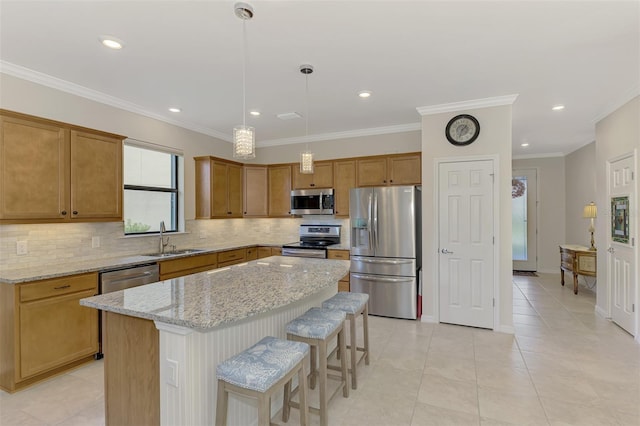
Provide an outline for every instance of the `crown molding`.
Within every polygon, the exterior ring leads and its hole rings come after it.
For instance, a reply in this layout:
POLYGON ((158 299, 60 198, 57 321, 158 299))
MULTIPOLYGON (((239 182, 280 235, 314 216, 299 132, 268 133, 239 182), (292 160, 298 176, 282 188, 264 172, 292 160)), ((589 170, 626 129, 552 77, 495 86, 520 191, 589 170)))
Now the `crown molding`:
POLYGON ((267 140, 259 142, 256 142, 256 146, 260 148, 282 145, 313 142, 368 136, 416 131, 422 130, 421 123, 407 123, 409 124, 371 128, 352 130, 348 131, 327 133, 300 137, 287 138, 267 140))
POLYGON ((555 153, 536 154, 518 155, 512 156, 512 160, 525 160, 529 159, 550 158, 563 157, 567 155, 561 152, 553 152, 555 153))
POLYGON ((0 72, 15 77, 64 92, 144 116, 161 121, 183 128, 220 139, 231 143, 232 138, 231 135, 227 134, 199 125, 170 118, 147 110, 143 107, 138 105, 104 93, 61 79, 8 62, 4 61, 0 61, 0 72))
POLYGON ((620 95, 617 99, 606 106, 600 114, 593 118, 593 123, 594 125, 624 105, 635 97, 640 95, 640 87, 637 83, 620 95))
POLYGON ((423 116, 441 113, 465 110, 498 106, 509 105, 513 104, 518 96, 518 94, 512 94, 514 95, 509 95, 487 98, 466 101, 443 104, 419 107, 416 108, 419 114, 423 116))

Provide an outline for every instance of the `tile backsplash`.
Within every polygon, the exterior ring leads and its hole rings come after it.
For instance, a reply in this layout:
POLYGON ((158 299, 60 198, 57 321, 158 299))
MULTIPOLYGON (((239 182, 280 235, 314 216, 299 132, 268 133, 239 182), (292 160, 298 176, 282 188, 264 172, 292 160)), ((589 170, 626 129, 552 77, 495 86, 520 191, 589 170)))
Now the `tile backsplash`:
MULTIPOLYGON (((91 223, 32 224, 0 225, 0 270, 58 264, 65 261, 81 261, 152 253, 158 251, 159 240, 157 235, 125 237, 123 222, 91 223), (17 255, 18 242, 26 242, 26 254, 17 255), (100 246, 92 249, 92 243, 96 237, 100 246)), ((298 227, 303 223, 342 224, 342 244, 349 244, 349 219, 335 219, 324 216, 311 216, 306 218, 191 220, 186 222, 186 233, 169 234, 169 245, 174 245, 178 248, 204 248, 222 245, 247 244, 282 244, 298 240, 298 227)))

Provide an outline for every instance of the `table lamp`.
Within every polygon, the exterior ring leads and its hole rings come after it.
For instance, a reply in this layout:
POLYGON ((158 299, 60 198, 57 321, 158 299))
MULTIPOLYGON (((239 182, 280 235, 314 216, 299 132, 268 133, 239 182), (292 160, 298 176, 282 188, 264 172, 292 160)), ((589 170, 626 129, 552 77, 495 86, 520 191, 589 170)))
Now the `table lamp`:
POLYGON ((597 216, 597 207, 594 202, 590 202, 589 204, 584 207, 583 214, 583 218, 589 218, 590 222, 589 231, 591 235, 591 247, 588 249, 591 251, 596 251, 596 248, 594 244, 594 220, 597 216))

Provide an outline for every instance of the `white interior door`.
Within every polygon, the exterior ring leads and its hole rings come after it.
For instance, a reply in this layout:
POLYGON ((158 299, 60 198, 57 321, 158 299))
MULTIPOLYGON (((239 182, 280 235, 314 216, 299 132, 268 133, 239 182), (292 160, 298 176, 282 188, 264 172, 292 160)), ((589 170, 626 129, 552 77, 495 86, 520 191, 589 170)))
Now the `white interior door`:
POLYGON ((608 188, 611 212, 611 222, 608 234, 608 278, 609 282, 612 320, 621 327, 635 336, 636 313, 635 304, 637 287, 635 253, 635 243, 637 214, 635 196, 636 191, 634 178, 635 174, 635 155, 609 162, 609 183, 608 188))
POLYGON ((443 163, 439 164, 439 182, 438 186, 439 214, 438 218, 439 240, 439 302, 441 322, 487 328, 494 328, 494 280, 493 181, 494 166, 492 160, 443 163))
POLYGON ((512 224, 513 270, 526 271, 537 271, 537 169, 514 169, 512 172, 512 180, 514 184, 512 191, 512 224))

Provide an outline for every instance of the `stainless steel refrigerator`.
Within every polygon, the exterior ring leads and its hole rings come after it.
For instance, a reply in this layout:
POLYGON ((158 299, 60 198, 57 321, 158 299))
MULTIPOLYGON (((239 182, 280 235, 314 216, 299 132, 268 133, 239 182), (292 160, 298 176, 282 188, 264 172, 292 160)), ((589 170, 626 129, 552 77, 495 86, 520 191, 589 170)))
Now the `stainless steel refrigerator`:
POLYGON ((350 283, 351 291, 370 294, 369 313, 375 315, 412 319, 417 319, 418 278, 421 265, 421 188, 414 186, 397 186, 390 187, 354 188, 350 190, 351 264, 350 283))

